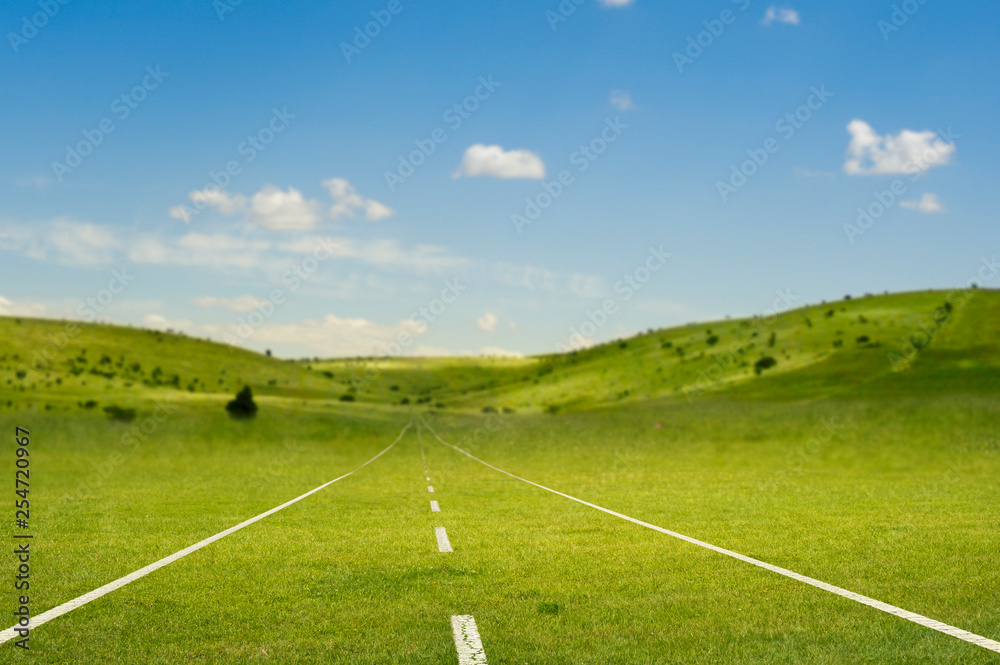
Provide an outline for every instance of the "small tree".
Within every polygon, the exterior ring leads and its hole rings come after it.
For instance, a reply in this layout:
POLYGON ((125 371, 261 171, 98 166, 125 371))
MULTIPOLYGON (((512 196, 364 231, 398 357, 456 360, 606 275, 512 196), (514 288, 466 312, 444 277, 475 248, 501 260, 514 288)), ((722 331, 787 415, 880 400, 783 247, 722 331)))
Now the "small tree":
POLYGON ((251 387, 246 386, 236 395, 235 399, 227 403, 225 408, 231 417, 237 419, 247 419, 252 418, 257 414, 258 407, 253 400, 251 387))

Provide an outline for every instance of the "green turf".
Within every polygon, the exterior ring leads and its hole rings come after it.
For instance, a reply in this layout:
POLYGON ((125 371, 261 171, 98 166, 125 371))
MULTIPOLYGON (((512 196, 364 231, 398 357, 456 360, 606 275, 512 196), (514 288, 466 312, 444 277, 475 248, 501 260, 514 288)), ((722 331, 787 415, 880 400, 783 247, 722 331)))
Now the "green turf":
MULTIPOLYGON (((384 363, 350 394, 350 376, 374 360, 285 362, 176 336, 105 326, 84 328, 64 351, 17 378, 18 365, 65 323, 0 319, 1 430, 8 432, 6 475, 13 496, 14 427, 27 427, 32 435, 32 608, 37 613, 78 596, 303 493, 356 467, 386 447, 409 421, 419 419, 391 452, 338 484, 33 631, 29 655, 0 645, 0 662, 77 663, 456 663, 449 616, 474 614, 490 663, 993 663, 997 654, 814 588, 595 511, 497 473, 443 446, 418 424, 422 418, 447 440, 510 472, 620 512, 869 596, 994 639, 1000 639, 996 542, 1000 541, 1000 356, 997 352, 1000 293, 964 293, 924 347, 898 365, 890 357, 950 294, 935 292, 852 300, 783 314, 765 327, 732 321, 661 331, 567 356, 501 360, 398 360, 384 363), (222 405, 243 382, 253 385, 261 410, 253 421, 231 421, 222 405), (132 424, 114 422, 100 410, 111 403, 138 409, 132 424), (734 344, 747 355, 747 367, 711 357, 734 344), (446 526, 455 552, 438 553, 432 527, 446 526), (178 386, 151 379, 155 367, 180 376, 178 386), (764 353, 779 363, 757 375, 751 365, 764 353), (436 493, 427 493, 421 457, 426 459, 436 493), (125 436, 146 423, 145 441, 125 436), (700 370, 721 368, 698 386, 700 370), (429 512, 431 498, 441 502, 442 514, 429 512), (709 348, 707 329, 721 339, 709 348)), ((1 606, 13 618, 13 557, 6 557, 1 606)))

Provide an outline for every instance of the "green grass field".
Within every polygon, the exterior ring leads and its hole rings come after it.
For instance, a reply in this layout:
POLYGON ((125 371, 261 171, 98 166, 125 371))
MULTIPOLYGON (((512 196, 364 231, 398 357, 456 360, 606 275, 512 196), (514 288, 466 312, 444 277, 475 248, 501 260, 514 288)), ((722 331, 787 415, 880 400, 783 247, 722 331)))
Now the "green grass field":
MULTIPOLYGON (((302 494, 359 466, 387 447, 410 424, 400 442, 377 461, 310 497, 33 630, 27 654, 10 642, 0 645, 0 663, 457 663, 449 617, 474 614, 489 663, 997 663, 1000 654, 584 506, 496 472, 439 443, 432 433, 509 472, 601 506, 841 587, 995 640, 1000 640, 1000 554, 1000 292, 938 291, 853 299, 786 312, 769 319, 723 321, 656 331, 576 353, 517 359, 372 359, 283 361, 199 340, 127 328, 83 325, 69 333, 66 322, 0 318, 0 427, 6 432, 7 542, 14 543, 15 426, 31 432, 31 609, 39 614, 302 494), (248 422, 230 419, 222 407, 245 383, 252 387, 261 411, 248 422), (439 553, 433 532, 445 526, 455 552, 439 553), (135 421, 115 421, 104 408, 135 409, 135 421)), ((16 560, 11 554, 0 562, 6 627, 14 624, 16 560)))

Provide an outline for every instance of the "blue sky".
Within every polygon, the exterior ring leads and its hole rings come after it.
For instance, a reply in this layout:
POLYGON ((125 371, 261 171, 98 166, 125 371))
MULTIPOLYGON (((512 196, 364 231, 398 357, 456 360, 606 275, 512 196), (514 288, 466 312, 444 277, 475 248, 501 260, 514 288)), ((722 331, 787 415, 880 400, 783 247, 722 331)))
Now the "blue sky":
POLYGON ((153 3, 11 0, 0 9, 3 158, 0 163, 0 313, 92 319, 180 330, 286 356, 402 354, 541 353, 691 321, 757 313, 851 294, 961 286, 998 251, 1000 191, 996 186, 999 20, 991 5, 973 2, 810 2, 595 0, 487 3, 202 1, 153 3))

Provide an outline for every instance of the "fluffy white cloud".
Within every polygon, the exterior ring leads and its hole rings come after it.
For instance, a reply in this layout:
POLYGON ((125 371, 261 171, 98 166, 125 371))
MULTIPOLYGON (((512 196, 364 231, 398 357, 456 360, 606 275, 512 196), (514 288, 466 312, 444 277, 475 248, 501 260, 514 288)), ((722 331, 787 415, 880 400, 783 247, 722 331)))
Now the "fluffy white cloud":
POLYGON ((609 102, 623 112, 634 109, 635 107, 630 94, 628 91, 615 90, 611 94, 609 102))
POLYGON ((528 150, 524 149, 505 151, 498 145, 474 144, 465 151, 459 170, 453 177, 473 177, 486 176, 505 179, 517 178, 540 179, 545 178, 545 166, 540 157, 528 150))
POLYGON ((376 221, 395 215, 395 210, 375 200, 362 197, 346 179, 338 178, 331 178, 323 181, 322 185, 327 188, 334 203, 329 212, 332 219, 336 219, 342 216, 348 216, 353 217, 356 211, 363 211, 365 219, 369 221, 376 221))
POLYGON ((762 25, 771 25, 774 21, 794 25, 800 24, 800 17, 797 11, 789 8, 781 8, 771 5, 766 11, 762 21, 762 25))
MULTIPOLYGON (((188 197, 197 209, 214 208, 223 216, 230 216, 240 213, 244 214, 248 220, 265 229, 284 231, 313 230, 323 218, 321 203, 314 199, 308 199, 296 188, 290 187, 285 191, 269 183, 250 197, 211 187, 191 192, 188 197)), ((352 217, 360 210, 368 221, 376 221, 394 215, 395 211, 380 202, 362 197, 346 179, 332 178, 322 181, 322 185, 327 188, 334 202, 329 211, 329 217, 333 220, 345 215, 352 217)), ((178 205, 170 208, 168 212, 171 217, 189 223, 195 213, 190 207, 178 205)))
POLYGON ((300 191, 291 187, 286 192, 272 185, 267 185, 250 198, 249 219, 265 229, 286 231, 301 230, 309 230, 315 228, 320 220, 320 205, 317 201, 305 199, 300 191))
POLYGON ((852 138, 847 149, 847 158, 843 168, 846 173, 852 175, 882 175, 913 174, 927 170, 933 167, 948 164, 955 152, 955 146, 942 140, 934 131, 918 132, 904 129, 897 135, 879 136, 867 122, 855 118, 846 126, 852 138))
POLYGON ((936 194, 928 193, 924 193, 920 200, 912 200, 900 201, 900 206, 904 208, 918 211, 927 214, 942 213, 946 211, 944 207, 940 202, 936 194))
POLYGON ((484 315, 476 319, 476 324, 479 329, 485 332, 489 332, 491 333, 495 331, 498 321, 498 317, 494 314, 490 312, 486 312, 484 315))

